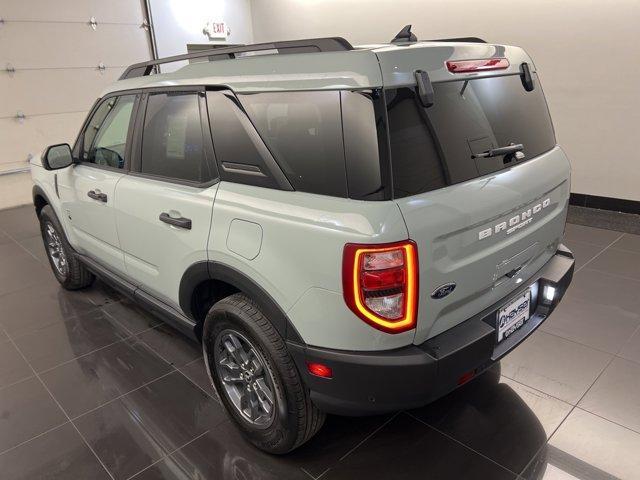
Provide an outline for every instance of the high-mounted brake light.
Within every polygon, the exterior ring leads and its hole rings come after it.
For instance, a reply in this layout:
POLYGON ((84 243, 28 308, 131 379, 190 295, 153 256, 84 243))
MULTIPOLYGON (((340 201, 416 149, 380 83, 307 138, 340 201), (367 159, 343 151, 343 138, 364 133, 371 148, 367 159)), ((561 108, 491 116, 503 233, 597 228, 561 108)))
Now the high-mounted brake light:
POLYGON ((508 68, 510 64, 507 58, 500 57, 486 59, 466 60, 446 61, 446 65, 448 70, 453 73, 464 73, 481 71, 500 70, 508 68))
POLYGON ((351 310, 363 320, 378 329, 390 333, 400 333, 416 327, 418 289, 418 268, 417 247, 411 240, 395 243, 367 245, 357 244, 347 244, 344 249, 343 264, 343 290, 345 301, 351 310))

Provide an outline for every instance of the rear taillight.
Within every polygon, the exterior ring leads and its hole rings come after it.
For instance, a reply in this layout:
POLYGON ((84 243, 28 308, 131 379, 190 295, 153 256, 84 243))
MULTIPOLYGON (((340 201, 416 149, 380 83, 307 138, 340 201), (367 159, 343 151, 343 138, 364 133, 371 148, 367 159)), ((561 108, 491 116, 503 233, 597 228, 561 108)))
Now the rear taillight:
POLYGON ((391 244, 364 245, 358 244, 347 244, 344 249, 343 264, 343 289, 345 301, 351 310, 363 320, 380 330, 390 333, 398 333, 415 328, 416 324, 418 289, 418 270, 417 248, 414 242, 410 240, 391 244))
POLYGON ((495 58, 468 60, 446 61, 446 65, 448 70, 453 73, 464 73, 480 71, 499 70, 508 68, 510 64, 507 58, 500 57, 495 58))

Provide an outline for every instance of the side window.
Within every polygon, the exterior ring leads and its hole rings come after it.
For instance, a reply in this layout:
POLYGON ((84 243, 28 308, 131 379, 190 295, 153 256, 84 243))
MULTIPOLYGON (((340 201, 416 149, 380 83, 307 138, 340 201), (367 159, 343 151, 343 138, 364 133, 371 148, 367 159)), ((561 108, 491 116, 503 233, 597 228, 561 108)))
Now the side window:
POLYGON ((350 198, 366 200, 380 200, 389 199, 391 195, 387 146, 384 116, 384 101, 380 89, 371 91, 341 91, 341 98, 343 129, 348 189, 350 198))
POLYGON ((431 132, 432 126, 428 121, 424 109, 416 99, 414 89, 410 88, 400 88, 386 91, 386 100, 388 111, 388 118, 393 175, 394 197, 400 198, 445 187, 447 183, 446 171, 441 160, 437 144, 431 132))
POLYGON ((342 197, 347 197, 347 192, 340 98, 340 91, 301 91, 299 92, 270 92, 251 94, 242 94, 238 97, 261 136, 295 189, 305 192, 342 197))
POLYGON ((291 188, 274 159, 245 113, 232 93, 221 91, 208 91, 207 98, 211 128, 217 160, 220 162, 222 179, 227 181, 275 189, 283 188, 287 189, 291 188))
POLYGON ((82 161, 98 165, 121 169, 124 168, 125 163, 126 143, 133 107, 135 100, 135 95, 127 95, 107 99, 100 105, 91 118, 83 135, 83 142, 82 161))
POLYGON ((203 183, 213 179, 212 171, 204 153, 204 144, 199 105, 198 93, 159 93, 149 95, 145 116, 142 138, 141 172, 146 174, 184 181, 203 183))

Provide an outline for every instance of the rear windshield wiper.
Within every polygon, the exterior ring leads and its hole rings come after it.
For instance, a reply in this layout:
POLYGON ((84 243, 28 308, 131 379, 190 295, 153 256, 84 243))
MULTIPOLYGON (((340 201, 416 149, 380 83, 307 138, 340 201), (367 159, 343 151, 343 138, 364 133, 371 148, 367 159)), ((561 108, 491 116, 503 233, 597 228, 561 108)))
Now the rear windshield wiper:
MULTIPOLYGON (((523 153, 524 148, 522 144, 511 144, 507 146, 490 149, 484 152, 476 154, 473 154, 471 158, 486 158, 491 157, 512 155, 519 152, 523 153)), ((516 155, 516 158, 521 158, 520 156, 516 155)))

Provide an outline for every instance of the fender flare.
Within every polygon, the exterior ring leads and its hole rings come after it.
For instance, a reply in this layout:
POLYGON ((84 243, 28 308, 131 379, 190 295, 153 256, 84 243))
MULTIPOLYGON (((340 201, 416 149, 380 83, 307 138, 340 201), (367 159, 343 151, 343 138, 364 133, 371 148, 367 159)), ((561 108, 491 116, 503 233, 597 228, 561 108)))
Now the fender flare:
POLYGON ((304 344, 302 339, 286 314, 269 293, 251 278, 240 271, 223 263, 212 261, 201 261, 190 266, 184 273, 179 286, 179 304, 184 313, 190 318, 194 318, 191 302, 191 296, 196 286, 200 283, 207 280, 218 280, 231 285, 254 300, 276 329, 283 339, 294 342, 304 344))
POLYGON ((39 196, 43 197, 47 204, 51 205, 51 203, 47 195, 40 185, 35 184, 32 188, 32 199, 35 207, 35 200, 37 196, 39 196))

